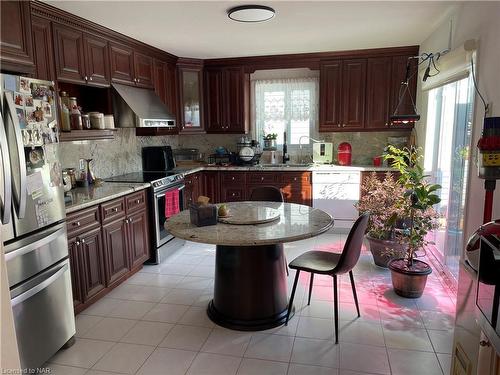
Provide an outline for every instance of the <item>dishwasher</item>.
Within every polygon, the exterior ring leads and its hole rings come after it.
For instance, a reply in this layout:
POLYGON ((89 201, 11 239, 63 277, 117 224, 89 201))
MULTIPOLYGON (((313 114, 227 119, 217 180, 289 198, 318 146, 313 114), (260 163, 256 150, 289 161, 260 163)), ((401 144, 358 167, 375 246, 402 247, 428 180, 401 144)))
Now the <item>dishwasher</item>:
POLYGON ((332 215, 335 221, 334 228, 341 228, 350 229, 359 215, 358 211, 353 205, 358 202, 360 195, 360 171, 313 171, 313 207, 320 209, 332 215))

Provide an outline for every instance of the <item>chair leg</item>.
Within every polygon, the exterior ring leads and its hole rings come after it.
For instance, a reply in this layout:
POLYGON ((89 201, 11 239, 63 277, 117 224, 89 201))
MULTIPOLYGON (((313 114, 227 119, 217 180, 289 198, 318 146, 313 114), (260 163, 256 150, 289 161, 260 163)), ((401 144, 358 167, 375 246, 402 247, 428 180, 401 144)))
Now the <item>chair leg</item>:
POLYGON ((336 345, 338 342, 338 299, 337 280, 337 274, 333 276, 334 296, 334 313, 335 331, 335 335, 336 345))
POLYGON ((284 260, 286 271, 287 276, 289 276, 289 269, 287 260, 286 256, 284 256, 284 260))
POLYGON ((349 272, 349 273, 351 285, 355 302, 356 307, 357 311, 358 317, 360 317, 360 313, 358 301, 356 289, 354 280, 352 271, 349 272))
POLYGON ((289 301, 288 308, 285 325, 287 325, 289 320, 290 314, 292 310, 293 306, 293 302, 296 290, 297 284, 299 278, 300 270, 297 270, 296 273, 292 290, 291 296, 289 301))
POLYGON ((310 277, 309 293, 308 300, 308 305, 310 305, 311 298, 313 285, 314 274, 315 273, 311 272, 310 277))

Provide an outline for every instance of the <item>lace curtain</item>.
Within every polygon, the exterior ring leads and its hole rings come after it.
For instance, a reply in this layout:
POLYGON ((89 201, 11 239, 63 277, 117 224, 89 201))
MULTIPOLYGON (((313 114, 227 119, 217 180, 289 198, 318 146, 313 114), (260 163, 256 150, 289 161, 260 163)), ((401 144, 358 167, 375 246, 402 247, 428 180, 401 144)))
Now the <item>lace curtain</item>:
MULTIPOLYGON (((283 143, 283 135, 286 130, 287 136, 287 143, 292 144, 298 144, 301 137, 306 136, 310 136, 312 128, 314 129, 318 121, 318 78, 295 78, 289 79, 255 80, 255 100, 254 104, 255 132, 255 138, 261 141, 266 134, 275 133, 279 134, 277 140, 279 145, 283 143)), ((309 140, 303 137, 302 144, 308 144, 309 140)))

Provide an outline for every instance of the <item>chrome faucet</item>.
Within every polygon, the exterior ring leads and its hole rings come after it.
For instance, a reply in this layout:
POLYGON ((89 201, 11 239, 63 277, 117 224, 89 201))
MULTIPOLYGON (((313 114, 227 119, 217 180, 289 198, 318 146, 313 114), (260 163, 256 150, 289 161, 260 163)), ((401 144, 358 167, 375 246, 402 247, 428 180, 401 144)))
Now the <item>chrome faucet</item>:
POLYGON ((285 163, 290 160, 289 154, 288 156, 287 153, 287 143, 286 130, 284 133, 283 149, 282 162, 283 164, 287 164, 285 163))

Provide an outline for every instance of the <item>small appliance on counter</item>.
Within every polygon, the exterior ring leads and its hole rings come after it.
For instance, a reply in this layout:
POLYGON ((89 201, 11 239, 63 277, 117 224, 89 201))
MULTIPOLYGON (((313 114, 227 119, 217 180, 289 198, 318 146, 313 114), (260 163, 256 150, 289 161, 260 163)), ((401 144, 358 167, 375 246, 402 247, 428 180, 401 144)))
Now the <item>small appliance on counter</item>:
POLYGON ((338 149, 338 154, 337 156, 338 160, 338 164, 344 166, 348 166, 352 165, 352 149, 351 145, 347 142, 343 142, 339 144, 338 149))
POLYGON ((178 167, 194 167, 198 166, 202 163, 204 163, 203 154, 196 148, 182 148, 180 149, 174 149, 173 154, 176 166, 178 167))
POLYGON ((243 146, 239 141, 238 145, 239 151, 238 149, 238 154, 237 165, 255 165, 259 163, 260 158, 262 154, 262 150, 258 142, 253 140, 243 146))
POLYGON ((326 164, 331 164, 333 161, 333 143, 327 142, 317 142, 313 144, 313 163, 326 164))

